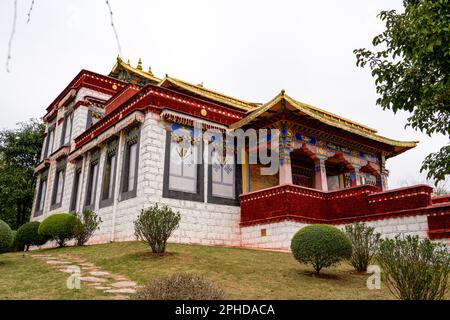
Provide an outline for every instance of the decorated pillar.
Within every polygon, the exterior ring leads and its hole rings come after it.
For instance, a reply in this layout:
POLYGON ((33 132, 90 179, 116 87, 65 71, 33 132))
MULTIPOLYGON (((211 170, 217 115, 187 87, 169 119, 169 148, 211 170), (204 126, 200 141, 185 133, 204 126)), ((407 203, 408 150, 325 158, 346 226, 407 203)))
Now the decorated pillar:
POLYGON ((242 183, 242 193, 246 193, 250 191, 250 178, 249 173, 248 154, 248 150, 244 149, 241 153, 241 157, 242 183))
POLYGON ((385 157, 384 153, 381 153, 380 156, 379 160, 380 168, 380 174, 378 178, 377 176, 376 183, 377 187, 384 191, 386 190, 385 179, 385 171, 386 173, 385 164, 385 157))
MULTIPOLYGON (((282 120, 280 128, 281 134, 279 149, 279 185, 288 184, 293 184, 290 154, 292 142, 292 130, 288 127, 286 122, 282 120)), ((281 103, 284 104, 284 98, 281 103)))
POLYGON ((327 179, 326 172, 326 168, 325 163, 326 157, 321 156, 317 156, 318 158, 315 162, 315 189, 317 189, 323 191, 328 191, 327 179))
POLYGON ((361 181, 359 176, 359 172, 360 168, 359 166, 353 165, 353 169, 350 172, 350 186, 352 187, 361 185, 361 181))

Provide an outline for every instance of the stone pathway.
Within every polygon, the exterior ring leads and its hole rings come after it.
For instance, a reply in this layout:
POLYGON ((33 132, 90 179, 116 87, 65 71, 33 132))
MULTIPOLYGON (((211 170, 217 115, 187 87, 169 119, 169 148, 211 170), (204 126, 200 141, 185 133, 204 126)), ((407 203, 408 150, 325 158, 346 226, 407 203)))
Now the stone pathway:
POLYGON ((99 290, 106 294, 110 295, 110 298, 114 300, 120 300, 129 299, 129 295, 135 293, 138 285, 125 276, 124 275, 116 274, 103 270, 99 267, 85 259, 79 257, 66 254, 51 255, 47 254, 33 254, 32 257, 40 260, 59 271, 69 274, 73 274, 77 269, 80 270, 80 276, 81 286, 86 285, 92 286, 97 290, 99 290))

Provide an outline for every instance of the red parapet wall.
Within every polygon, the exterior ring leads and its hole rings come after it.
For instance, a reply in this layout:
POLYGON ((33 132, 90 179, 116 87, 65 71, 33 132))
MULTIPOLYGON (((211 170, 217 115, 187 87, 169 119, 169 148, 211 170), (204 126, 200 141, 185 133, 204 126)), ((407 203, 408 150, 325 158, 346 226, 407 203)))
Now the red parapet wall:
POLYGON ((431 201, 432 201, 433 204, 446 203, 450 203, 450 194, 445 195, 432 197, 431 201))
POLYGON ((337 191, 326 192, 294 185, 283 185, 241 195, 241 225, 247 225, 267 223, 285 220, 293 220, 308 223, 327 223, 336 224, 349 223, 355 221, 375 220, 415 215, 427 215, 439 212, 450 212, 450 202, 445 202, 435 205, 431 199, 432 188, 426 185, 420 185, 380 192, 378 188, 368 185, 359 186, 337 191))
POLYGON ((450 238, 450 211, 445 212, 440 214, 430 215, 427 217, 429 229, 428 231, 428 235, 430 239, 435 239, 450 238))

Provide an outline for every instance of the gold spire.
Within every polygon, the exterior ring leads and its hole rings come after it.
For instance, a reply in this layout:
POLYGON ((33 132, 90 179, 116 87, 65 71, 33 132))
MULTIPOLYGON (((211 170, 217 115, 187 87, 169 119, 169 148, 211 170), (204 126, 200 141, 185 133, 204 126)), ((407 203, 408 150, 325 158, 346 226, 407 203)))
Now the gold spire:
POLYGON ((284 96, 285 95, 285 91, 283 88, 281 91, 281 96, 284 96))
POLYGON ((147 74, 148 73, 153 76, 152 69, 151 71, 151 66, 149 66, 148 70, 147 74))
POLYGON ((141 70, 142 70, 142 61, 140 57, 139 59, 138 64, 136 68, 136 69, 141 70))
POLYGON ((130 59, 127 60, 127 65, 130 65, 130 59))

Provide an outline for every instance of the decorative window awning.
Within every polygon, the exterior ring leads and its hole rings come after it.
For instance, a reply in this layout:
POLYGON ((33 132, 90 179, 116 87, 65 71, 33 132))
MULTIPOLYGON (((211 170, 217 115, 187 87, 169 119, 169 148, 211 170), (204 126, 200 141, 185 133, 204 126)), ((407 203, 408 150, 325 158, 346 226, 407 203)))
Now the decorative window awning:
POLYGON ((160 117, 167 121, 177 123, 184 126, 190 126, 205 129, 205 130, 209 129, 222 131, 227 131, 228 128, 226 126, 207 121, 181 113, 165 109, 161 113, 160 117))
POLYGON ((72 153, 69 157, 69 161, 73 161, 83 154, 109 139, 113 136, 118 134, 121 131, 137 122, 143 123, 145 119, 145 114, 140 111, 136 111, 124 118, 115 125, 110 128, 101 134, 97 137, 92 139, 91 141, 84 145, 79 149, 72 153))
POLYGON ((34 171, 35 174, 44 170, 50 166, 50 161, 49 159, 45 159, 37 165, 34 171))

